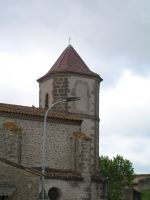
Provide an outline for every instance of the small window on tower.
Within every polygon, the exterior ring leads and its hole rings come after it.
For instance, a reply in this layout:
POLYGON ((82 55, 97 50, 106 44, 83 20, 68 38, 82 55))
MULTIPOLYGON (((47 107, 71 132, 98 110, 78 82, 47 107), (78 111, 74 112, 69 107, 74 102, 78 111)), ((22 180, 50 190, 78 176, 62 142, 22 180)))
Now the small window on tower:
POLYGON ((45 96, 45 108, 48 108, 49 106, 49 97, 48 92, 45 96))

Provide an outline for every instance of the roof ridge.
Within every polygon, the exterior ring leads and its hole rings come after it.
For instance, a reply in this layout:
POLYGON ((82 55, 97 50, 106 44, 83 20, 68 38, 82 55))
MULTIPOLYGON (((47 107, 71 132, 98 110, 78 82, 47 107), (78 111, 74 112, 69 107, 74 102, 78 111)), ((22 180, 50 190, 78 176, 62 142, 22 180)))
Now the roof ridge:
POLYGON ((17 104, 4 103, 0 103, 0 107, 2 105, 6 106, 4 105, 11 106, 17 106, 26 108, 30 108, 39 109, 44 109, 42 108, 33 106, 29 106, 17 104))
MULTIPOLYGON (((44 117, 44 115, 46 111, 44 108, 33 107, 18 105, 12 104, 8 104, 0 103, 0 113, 10 113, 15 114, 24 115, 39 117, 44 117)), ((83 122, 82 121, 79 117, 79 116, 72 114, 61 112, 62 113, 58 112, 51 112, 48 114, 48 118, 69 121, 67 120, 72 121, 79 123, 83 122)))
MULTIPOLYGON (((58 58, 48 72, 49 74, 50 72, 57 63, 62 57, 66 55, 67 51, 67 48, 69 47, 67 47, 58 58), (66 51, 65 52, 65 50, 66 50, 66 51)), ((61 59, 60 64, 62 64, 63 59, 62 61, 61 59)))
POLYGON ((84 64, 86 68, 92 72, 89 68, 85 62, 74 48, 74 47, 70 45, 72 49, 76 52, 76 54, 79 58, 84 64))

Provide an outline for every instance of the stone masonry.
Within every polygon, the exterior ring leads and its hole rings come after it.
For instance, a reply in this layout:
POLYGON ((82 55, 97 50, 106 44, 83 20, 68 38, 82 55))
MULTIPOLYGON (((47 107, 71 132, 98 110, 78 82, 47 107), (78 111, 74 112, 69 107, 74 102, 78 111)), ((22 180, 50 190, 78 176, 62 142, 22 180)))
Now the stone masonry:
MULTIPOLYGON (((13 119, 4 117, 0 117, 1 134, 2 133, 1 137, 1 141, 3 141, 3 145, 0 146, 1 150, 1 156, 16 162, 20 161, 24 166, 33 167, 41 167, 41 162, 42 154, 41 156, 42 148, 42 142, 43 122, 41 121, 37 121, 17 119, 13 119), (18 133, 13 130, 10 130, 4 127, 4 124, 7 122, 12 123, 21 128, 22 132, 18 133), (18 151, 20 143, 22 144, 20 148, 21 153, 18 151), (20 142, 19 136, 22 140, 20 142)), ((47 153, 46 161, 48 166, 52 168, 57 168, 66 169, 73 169, 73 155, 72 151, 73 151, 72 143, 71 139, 72 133, 80 130, 80 125, 69 124, 71 125, 61 123, 57 124, 58 123, 48 123, 47 130, 47 147, 46 151, 51 153, 47 153)))
POLYGON ((10 166, 4 163, 0 162, 0 169, 1 167, 0 174, 0 188, 2 186, 7 188, 8 186, 14 188, 14 191, 12 195, 8 197, 7 196, 7 200, 27 200, 38 199, 39 187, 39 183, 40 177, 30 173, 22 170, 18 168, 10 166))

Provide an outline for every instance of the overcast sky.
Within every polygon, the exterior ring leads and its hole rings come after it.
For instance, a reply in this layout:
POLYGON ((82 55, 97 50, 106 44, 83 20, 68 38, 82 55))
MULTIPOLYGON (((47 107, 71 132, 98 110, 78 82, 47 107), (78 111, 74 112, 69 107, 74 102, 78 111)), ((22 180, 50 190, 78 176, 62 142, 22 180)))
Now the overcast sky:
POLYGON ((78 0, 74 1, 66 0, 0 0, 0 67, 1 71, 0 76, 0 102, 25 105, 33 105, 38 106, 38 84, 35 80, 47 72, 58 57, 68 44, 68 38, 71 37, 71 43, 78 53, 92 70, 100 74, 104 80, 101 85, 100 100, 101 133, 100 134, 100 154, 107 155, 111 157, 115 156, 119 154, 132 161, 136 173, 150 173, 150 69, 150 0, 78 0))

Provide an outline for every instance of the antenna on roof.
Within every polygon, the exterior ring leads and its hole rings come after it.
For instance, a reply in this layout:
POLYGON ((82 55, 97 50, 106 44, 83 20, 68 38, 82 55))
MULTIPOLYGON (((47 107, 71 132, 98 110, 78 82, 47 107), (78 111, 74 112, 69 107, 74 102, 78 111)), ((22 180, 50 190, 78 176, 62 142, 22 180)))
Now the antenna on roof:
POLYGON ((70 44, 71 39, 69 35, 69 46, 70 44))

